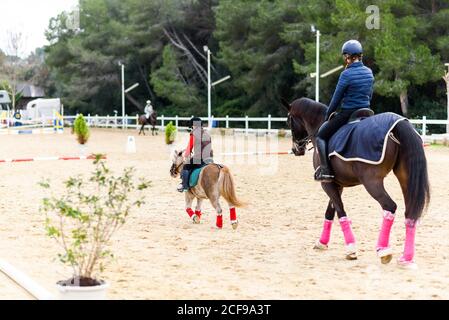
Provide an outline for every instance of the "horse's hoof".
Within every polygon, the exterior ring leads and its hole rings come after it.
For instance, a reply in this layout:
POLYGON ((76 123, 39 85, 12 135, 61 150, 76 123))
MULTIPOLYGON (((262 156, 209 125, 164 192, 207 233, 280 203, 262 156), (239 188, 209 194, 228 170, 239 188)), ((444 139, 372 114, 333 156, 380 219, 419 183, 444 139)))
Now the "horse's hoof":
POLYGON ((321 240, 317 240, 314 246, 314 250, 319 250, 323 251, 328 250, 328 245, 323 244, 319 241, 321 240))
POLYGON ((346 260, 357 260, 357 251, 355 243, 354 244, 350 244, 346 246, 346 260))
POLYGON ((397 260, 397 262, 399 267, 403 269, 410 270, 417 270, 418 268, 417 264, 413 261, 408 261, 402 258, 402 257, 397 260))
POLYGON ((233 221, 232 223, 231 221, 232 227, 235 231, 238 227, 238 221, 233 221))
POLYGON ((392 249, 390 248, 381 248, 383 249, 378 249, 377 254, 380 259, 382 264, 386 264, 390 263, 393 257, 392 249))
POLYGON ((192 219, 193 219, 193 223, 196 224, 200 224, 200 217, 199 217, 196 215, 194 215, 192 219))

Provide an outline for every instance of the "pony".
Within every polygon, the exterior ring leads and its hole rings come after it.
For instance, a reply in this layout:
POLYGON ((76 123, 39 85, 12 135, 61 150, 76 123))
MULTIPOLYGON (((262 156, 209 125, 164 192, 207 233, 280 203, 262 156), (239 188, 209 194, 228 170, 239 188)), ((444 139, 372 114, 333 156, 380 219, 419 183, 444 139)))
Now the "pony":
MULTIPOLYGON (((237 229, 239 223, 237 219, 236 208, 243 207, 246 205, 236 196, 235 187, 235 183, 228 167, 215 164, 207 164, 202 170, 199 176, 197 185, 185 193, 186 212, 193 221, 194 224, 199 224, 202 213, 201 209, 203 200, 209 199, 217 214, 216 221, 216 226, 219 230, 223 228, 223 211, 220 202, 220 197, 224 198, 228 204, 230 212, 230 219, 233 230, 237 229), (194 199, 198 199, 195 211, 191 210, 194 199)), ((178 177, 184 166, 184 161, 183 157, 184 151, 179 151, 174 150, 172 160, 172 165, 170 169, 170 175, 174 178, 178 177)))
POLYGON ((139 134, 140 136, 143 132, 143 135, 145 135, 145 126, 147 125, 151 125, 152 127, 152 133, 153 137, 155 135, 157 120, 157 113, 154 111, 150 116, 149 120, 146 116, 147 115, 141 115, 139 118, 139 125, 141 125, 141 129, 140 129, 139 134))
MULTIPOLYGON (((404 120, 397 123, 387 141, 384 159, 380 164, 375 165, 357 161, 346 162, 337 157, 331 157, 330 162, 336 177, 332 183, 320 183, 323 189, 329 198, 323 229, 320 239, 315 243, 315 249, 322 250, 328 249, 332 224, 336 212, 345 239, 346 249, 346 259, 351 260, 357 259, 357 250, 354 236, 351 229, 351 223, 347 216, 341 197, 344 188, 360 185, 364 186, 367 191, 380 205, 383 210, 383 220, 376 248, 378 256, 383 264, 387 264, 392 260, 393 252, 389 245, 389 236, 395 217, 397 206, 386 191, 384 187, 384 179, 392 170, 400 184, 405 202, 405 216, 406 236, 403 255, 398 259, 399 265, 406 268, 417 268, 414 261, 415 247, 415 235, 417 222, 430 201, 430 190, 428 177, 427 162, 423 146, 422 140, 408 120, 404 120)), ((293 153, 297 156, 303 156, 310 141, 315 146, 317 132, 324 122, 327 109, 325 105, 306 98, 296 100, 290 104, 282 99, 282 103, 288 112, 287 123, 292 132, 293 153)), ((319 158, 317 152, 313 152, 313 165, 316 170, 319 166, 319 158)))

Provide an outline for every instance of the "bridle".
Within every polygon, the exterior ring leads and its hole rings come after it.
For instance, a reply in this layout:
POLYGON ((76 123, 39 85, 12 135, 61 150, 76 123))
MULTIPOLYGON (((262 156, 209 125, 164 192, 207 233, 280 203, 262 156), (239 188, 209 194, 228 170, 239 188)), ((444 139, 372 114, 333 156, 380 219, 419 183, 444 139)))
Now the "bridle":
MULTIPOLYGON (((311 134, 302 139, 298 142, 296 143, 299 149, 306 149, 307 145, 312 142, 312 138, 313 138, 316 136, 317 132, 313 133, 315 134, 311 134)), ((289 120, 294 122, 297 125, 296 119, 292 117, 290 113, 288 113, 288 118, 289 120)), ((312 146, 308 151, 312 150, 314 147, 312 146)), ((290 128, 293 130, 292 126, 290 124, 290 128)))
POLYGON ((179 169, 185 164, 182 162, 174 169, 173 170, 174 164, 173 165, 170 171, 171 171, 172 174, 176 174, 179 173, 179 169))

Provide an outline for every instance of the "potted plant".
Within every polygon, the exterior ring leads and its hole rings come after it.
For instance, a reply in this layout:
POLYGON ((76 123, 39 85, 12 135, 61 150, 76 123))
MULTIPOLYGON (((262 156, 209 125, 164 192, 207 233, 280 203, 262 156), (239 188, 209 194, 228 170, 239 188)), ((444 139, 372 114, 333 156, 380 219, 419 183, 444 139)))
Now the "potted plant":
POLYGON ((285 138, 287 134, 286 130, 281 128, 281 129, 278 130, 278 137, 281 138, 285 138))
POLYGON ((176 138, 177 133, 177 129, 173 124, 172 122, 169 122, 166 127, 165 130, 165 141, 167 145, 169 145, 173 144, 176 138))
MULTIPOLYGON (((65 191, 61 196, 53 196, 43 199, 41 209, 45 216, 45 228, 48 236, 56 240, 62 249, 62 253, 58 254, 59 260, 72 268, 72 278, 57 283, 61 299, 68 300, 96 300, 106 299, 106 291, 110 284, 102 280, 100 275, 104 270, 106 264, 113 256, 109 248, 111 238, 125 223, 132 210, 141 206, 143 202, 139 200, 132 200, 130 195, 136 191, 141 192, 149 187, 149 182, 143 179, 138 182, 133 179, 134 168, 125 168, 121 176, 114 176, 105 163, 102 155, 95 155, 95 169, 88 179, 81 176, 68 178, 64 183, 65 191)), ((39 183, 44 189, 51 189, 49 180, 39 183)), ((141 199, 143 195, 137 195, 136 199, 141 199)))
POLYGON ((90 131, 88 126, 82 114, 79 114, 74 122, 74 126, 73 130, 76 135, 77 140, 79 144, 80 150, 80 155, 85 156, 87 152, 87 147, 86 145, 88 140, 90 136, 90 131))

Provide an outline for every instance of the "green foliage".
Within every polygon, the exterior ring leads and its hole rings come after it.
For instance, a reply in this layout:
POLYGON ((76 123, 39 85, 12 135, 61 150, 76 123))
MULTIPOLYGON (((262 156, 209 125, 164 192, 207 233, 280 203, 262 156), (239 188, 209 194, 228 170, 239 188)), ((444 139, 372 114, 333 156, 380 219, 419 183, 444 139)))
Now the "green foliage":
MULTIPOLYGON (((150 96, 159 114, 189 116, 193 114, 205 115, 206 109, 206 61, 202 46, 208 45, 212 52, 212 81, 230 74, 233 79, 215 87, 212 94, 213 112, 215 116, 245 116, 286 115, 279 105, 280 97, 291 100, 304 96, 314 98, 315 82, 309 75, 315 71, 316 38, 309 28, 313 23, 321 32, 320 70, 325 72, 343 64, 340 53, 341 46, 347 39, 358 38, 365 47, 364 63, 374 70, 376 82, 373 108, 377 111, 393 111, 414 114, 420 113, 421 107, 417 102, 423 100, 433 100, 437 103, 444 103, 444 91, 440 90, 443 62, 449 62, 449 0, 275 0, 171 0, 167 1, 129 0, 82 0, 80 4, 82 30, 74 31, 66 28, 67 14, 62 14, 52 19, 46 34, 50 43, 45 52, 46 68, 33 68, 27 76, 40 82, 54 94, 61 96, 68 112, 110 114, 120 105, 120 77, 119 60, 125 64, 127 83, 140 82, 141 86, 132 92, 133 98, 143 104, 150 96), (369 30, 365 25, 368 17, 366 9, 369 5, 377 5, 380 10, 380 29, 369 30), (426 89, 417 93, 417 87, 426 89)), ((329 103, 340 74, 336 73, 320 81, 320 101, 329 103)), ((143 111, 130 100, 127 109, 130 114, 143 111)), ((427 117, 434 117, 431 109, 427 117)))
MULTIPOLYGON (((45 215, 45 228, 49 237, 56 240, 63 250, 58 256, 61 262, 72 267, 74 277, 82 278, 95 279, 97 273, 103 271, 106 263, 112 254, 109 248, 111 237, 124 225, 132 210, 140 207, 144 203, 140 200, 135 200, 135 192, 139 191, 140 195, 137 199, 142 197, 141 192, 150 186, 150 182, 143 179, 136 183, 133 178, 134 169, 126 168, 120 176, 114 176, 102 159, 102 155, 96 155, 95 169, 89 178, 79 177, 70 177, 64 182, 65 192, 60 196, 51 196, 42 200, 41 210, 45 215)), ((51 190, 50 181, 43 181, 38 185, 47 190, 51 190)))
POLYGON ((74 133, 76 134, 78 143, 82 145, 86 144, 90 136, 90 130, 85 119, 84 118, 82 114, 79 114, 74 123, 74 133))
POLYGON ((175 140, 176 139, 177 129, 173 124, 172 122, 169 122, 166 127, 165 130, 165 140, 167 145, 168 145, 172 144, 175 140))
POLYGON ((197 89, 193 86, 190 85, 184 77, 181 70, 182 66, 180 64, 176 53, 170 45, 168 45, 164 48, 163 55, 163 63, 161 67, 151 75, 151 83, 154 87, 155 92, 161 97, 167 98, 170 101, 177 107, 171 112, 178 114, 186 109, 195 110, 201 103, 199 98, 197 89))

